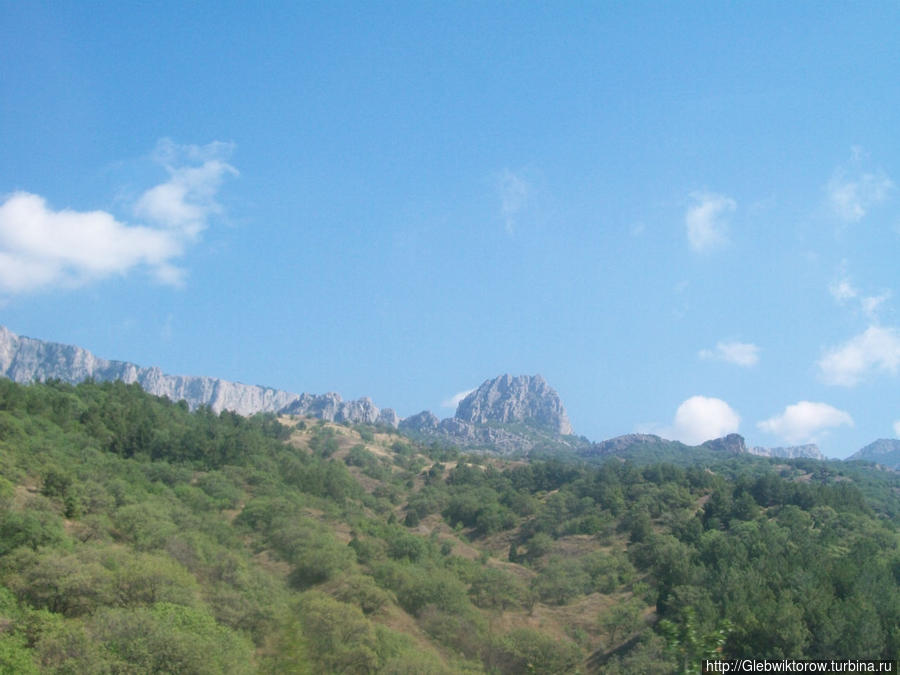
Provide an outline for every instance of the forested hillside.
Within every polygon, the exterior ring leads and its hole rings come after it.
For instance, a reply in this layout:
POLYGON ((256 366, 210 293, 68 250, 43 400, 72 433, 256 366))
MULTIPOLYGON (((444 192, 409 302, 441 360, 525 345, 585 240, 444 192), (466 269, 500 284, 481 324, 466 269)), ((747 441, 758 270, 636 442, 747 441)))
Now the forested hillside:
POLYGON ((121 383, 19 385, 0 378, 0 673, 434 673, 695 672, 705 656, 899 658, 900 654, 900 564, 897 474, 803 460, 719 457, 705 465, 636 464, 615 458, 591 467, 575 461, 511 461, 413 441, 386 427, 338 425, 309 419, 195 411, 121 383))

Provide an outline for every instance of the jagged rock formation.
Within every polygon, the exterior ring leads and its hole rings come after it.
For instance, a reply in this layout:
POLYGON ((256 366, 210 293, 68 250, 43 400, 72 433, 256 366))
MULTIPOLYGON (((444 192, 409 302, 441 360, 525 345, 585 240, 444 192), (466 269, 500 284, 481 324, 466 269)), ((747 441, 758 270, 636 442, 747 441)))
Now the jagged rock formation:
POLYGON ((766 457, 792 459, 799 458, 808 458, 820 460, 826 459, 816 444, 769 448, 757 446, 747 447, 743 437, 738 434, 734 433, 721 438, 707 441, 702 445, 718 452, 726 452, 730 454, 749 454, 766 457))
POLYGON ((308 416, 324 419, 329 421, 370 424, 380 424, 396 428, 399 424, 400 418, 394 410, 389 408, 380 409, 367 397, 350 401, 343 401, 340 395, 332 392, 321 395, 302 394, 286 406, 281 407, 278 412, 285 414, 308 416))
POLYGON ((559 396, 540 375, 515 377, 505 374, 491 380, 486 381, 462 400, 458 405, 455 416, 456 419, 478 425, 497 423, 504 424, 523 422, 563 435, 572 435, 572 428, 559 396))
POLYGON ((503 454, 527 453, 539 447, 571 449, 584 444, 586 440, 571 438, 572 428, 563 405, 557 393, 540 375, 515 377, 505 374, 486 381, 458 404, 455 416, 440 421, 430 411, 423 411, 400 422, 399 429, 405 433, 423 440, 437 441, 465 447, 489 449, 503 454))
POLYGON ((751 454, 768 457, 791 459, 800 458, 808 458, 822 460, 826 459, 816 444, 805 444, 805 445, 781 447, 773 447, 769 448, 756 446, 747 448, 747 451, 751 454))
POLYGON ((367 398, 344 402, 338 394, 331 393, 322 395, 298 394, 261 386, 237 383, 210 377, 166 375, 157 367, 144 368, 128 362, 103 359, 82 348, 19 336, 0 325, 0 375, 21 383, 57 379, 74 384, 89 378, 100 381, 121 380, 127 383, 138 383, 146 392, 176 401, 185 400, 192 409, 205 405, 217 413, 227 409, 246 416, 261 412, 283 412, 310 415, 332 421, 358 423, 377 423, 397 427, 399 416, 392 409, 379 409, 367 398))
POLYGON ((872 462, 881 466, 897 470, 900 470, 900 440, 896 439, 879 439, 861 449, 847 458, 848 461, 853 460, 859 460, 872 462))

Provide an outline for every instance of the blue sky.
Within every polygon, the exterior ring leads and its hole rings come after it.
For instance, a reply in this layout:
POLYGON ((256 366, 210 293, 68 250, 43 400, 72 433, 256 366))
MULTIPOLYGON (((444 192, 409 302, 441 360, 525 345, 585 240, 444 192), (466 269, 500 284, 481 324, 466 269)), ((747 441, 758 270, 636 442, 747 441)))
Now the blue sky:
POLYGON ((577 433, 598 440, 633 431, 650 431, 692 442, 736 430, 757 446, 817 442, 828 456, 844 457, 876 438, 900 436, 900 271, 900 164, 900 45, 895 36, 900 10, 895 3, 262 3, 24 3, 0 3, 0 324, 20 334, 81 345, 102 356, 295 391, 365 396, 406 416, 427 408, 449 417, 451 397, 501 373, 542 374, 561 393, 577 433))

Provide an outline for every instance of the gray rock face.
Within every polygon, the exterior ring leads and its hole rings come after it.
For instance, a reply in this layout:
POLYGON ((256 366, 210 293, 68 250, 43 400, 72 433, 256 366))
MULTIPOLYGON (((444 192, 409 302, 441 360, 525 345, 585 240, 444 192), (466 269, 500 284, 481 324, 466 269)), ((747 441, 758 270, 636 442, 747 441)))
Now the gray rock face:
POLYGON ((718 452, 722 452, 730 454, 744 454, 748 452, 745 442, 743 437, 736 433, 732 433, 724 437, 707 441, 701 445, 718 452))
POLYGON ((801 458, 808 458, 820 460, 826 459, 817 446, 813 444, 783 447, 773 447, 769 448, 757 446, 748 447, 743 437, 738 434, 730 434, 722 438, 707 441, 703 445, 710 449, 731 454, 749 454, 766 457, 790 459, 801 458))
POLYGON ((399 424, 400 431, 407 431, 423 433, 437 431, 440 421, 436 416, 429 411, 425 410, 402 420, 399 424))
POLYGON ((126 362, 102 359, 81 348, 19 336, 0 325, 0 375, 21 383, 57 379, 74 384, 89 378, 100 381, 121 380, 129 384, 136 382, 148 393, 169 398, 174 401, 185 400, 192 409, 205 405, 217 413, 226 409, 246 416, 261 412, 280 412, 309 415, 331 421, 357 423, 381 423, 396 427, 399 422, 397 414, 391 409, 379 410, 368 397, 345 403, 336 392, 320 395, 298 394, 256 385, 248 385, 210 377, 166 375, 157 367, 145 368, 126 362))
POLYGON ((485 382, 477 389, 462 400, 457 407, 455 418, 473 424, 509 423, 524 422, 563 435, 571 435, 573 431, 565 410, 557 393, 540 375, 515 377, 506 374, 485 382))
POLYGON ((798 458, 808 458, 820 460, 825 460, 826 458, 821 452, 817 445, 813 444, 806 444, 806 445, 779 447, 773 447, 769 448, 756 446, 748 448, 747 452, 754 455, 777 458, 793 459, 798 458))
POLYGON ((394 428, 398 428, 401 421, 401 418, 395 410, 391 408, 382 408, 377 417, 376 423, 394 428))
POLYGON ((323 395, 302 394, 290 403, 277 411, 283 414, 310 416, 339 423, 344 422, 359 424, 378 424, 390 426, 396 428, 400 422, 400 418, 394 410, 389 408, 380 409, 367 397, 350 401, 343 401, 340 395, 332 391, 323 395))
POLYGON ((528 452, 534 448, 538 439, 504 429, 470 422, 456 418, 448 418, 441 421, 437 430, 438 434, 458 445, 465 446, 489 448, 494 451, 504 454, 528 452))
POLYGON ((545 449, 550 446, 570 448, 585 442, 584 439, 560 438, 572 434, 572 429, 563 406, 556 392, 540 377, 502 375, 484 383, 460 402, 454 417, 441 420, 427 410, 401 421, 399 429, 427 440, 436 440, 464 447, 485 448, 502 454, 527 453, 538 447, 545 449), (505 426, 520 423, 526 426, 509 428, 505 426))

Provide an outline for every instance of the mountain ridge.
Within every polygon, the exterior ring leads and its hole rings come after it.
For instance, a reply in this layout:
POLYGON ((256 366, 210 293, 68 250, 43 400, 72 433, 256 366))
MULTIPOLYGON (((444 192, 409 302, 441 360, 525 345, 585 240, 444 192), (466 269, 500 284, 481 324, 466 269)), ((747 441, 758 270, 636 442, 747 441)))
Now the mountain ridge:
POLYGON ((19 383, 27 383, 38 380, 57 379, 74 384, 90 378, 101 381, 120 380, 128 384, 137 383, 148 393, 169 398, 174 401, 185 400, 192 410, 205 405, 217 413, 228 410, 244 415, 266 412, 277 413, 290 408, 293 414, 313 414, 329 421, 348 421, 356 423, 381 423, 396 427, 400 417, 390 408, 380 409, 368 398, 345 402, 338 393, 331 392, 320 395, 294 393, 258 385, 252 385, 206 376, 168 375, 157 366, 143 367, 129 362, 104 359, 81 347, 20 336, 0 325, 0 375, 19 383))
MULTIPOLYGON (((338 393, 299 394, 260 385, 250 385, 207 376, 168 375, 157 366, 143 367, 130 362, 104 359, 81 347, 21 336, 0 325, 0 375, 21 384, 39 380, 57 379, 74 384, 89 378, 139 384, 146 392, 176 401, 185 400, 191 409, 208 405, 216 414, 226 409, 246 416, 261 412, 310 416, 334 422, 384 425, 422 439, 491 450, 503 454, 528 453, 534 449, 574 451, 582 457, 619 456, 646 450, 703 448, 717 452, 789 459, 802 458, 827 460, 815 444, 771 448, 747 446, 742 436, 733 434, 692 446, 650 434, 627 434, 595 443, 575 435, 560 397, 541 375, 502 375, 488 379, 461 400, 453 417, 441 419, 426 410, 403 419, 391 408, 380 408, 368 397, 345 401, 338 393)), ((900 469, 900 439, 879 439, 846 458, 871 462, 894 469, 900 469)))
POLYGON ((764 457, 789 459, 806 458, 821 460, 826 459, 817 446, 813 444, 799 446, 767 448, 756 446, 747 446, 744 438, 740 434, 734 433, 718 438, 708 440, 695 446, 690 446, 679 441, 666 439, 654 434, 632 433, 593 443, 578 453, 584 457, 593 457, 616 456, 622 458, 629 458, 662 452, 672 452, 683 453, 700 450, 705 450, 724 455, 752 455, 764 457))

